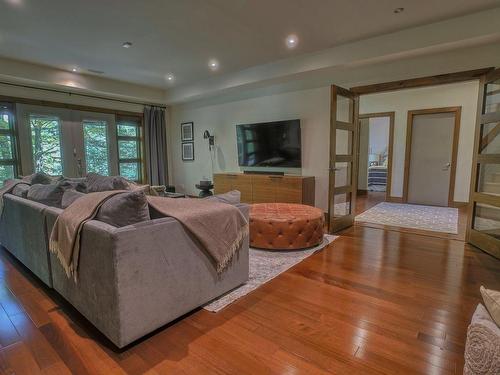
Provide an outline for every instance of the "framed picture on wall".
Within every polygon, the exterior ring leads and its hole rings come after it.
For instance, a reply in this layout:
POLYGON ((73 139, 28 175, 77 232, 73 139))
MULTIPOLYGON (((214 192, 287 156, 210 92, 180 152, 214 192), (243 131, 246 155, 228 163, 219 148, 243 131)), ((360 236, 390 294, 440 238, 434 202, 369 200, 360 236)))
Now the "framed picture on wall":
POLYGON ((185 161, 194 161, 194 142, 186 142, 182 143, 182 160, 185 161))
POLYGON ((193 122, 188 122, 184 123, 181 123, 181 141, 183 142, 194 141, 193 122))

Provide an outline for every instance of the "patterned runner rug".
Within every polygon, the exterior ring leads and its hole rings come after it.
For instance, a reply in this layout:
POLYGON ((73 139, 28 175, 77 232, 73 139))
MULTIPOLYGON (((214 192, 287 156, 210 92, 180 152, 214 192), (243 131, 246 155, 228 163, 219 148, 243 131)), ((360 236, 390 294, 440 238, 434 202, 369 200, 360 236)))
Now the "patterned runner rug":
POLYGON ((382 202, 359 215, 355 217, 355 221, 401 227, 456 234, 458 233, 458 209, 456 208, 405 204, 382 202))

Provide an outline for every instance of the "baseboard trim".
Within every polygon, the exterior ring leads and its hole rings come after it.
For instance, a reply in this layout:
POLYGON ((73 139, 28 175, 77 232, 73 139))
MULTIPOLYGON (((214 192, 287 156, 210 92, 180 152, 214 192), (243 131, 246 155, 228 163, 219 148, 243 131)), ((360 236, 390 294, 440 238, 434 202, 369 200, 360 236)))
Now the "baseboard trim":
POLYGON ((396 203, 403 203, 403 197, 399 197, 389 196, 391 197, 387 197, 386 200, 387 202, 396 203))
POLYGON ((366 195, 368 194, 368 190, 360 189, 357 190, 357 195, 361 196, 366 195))

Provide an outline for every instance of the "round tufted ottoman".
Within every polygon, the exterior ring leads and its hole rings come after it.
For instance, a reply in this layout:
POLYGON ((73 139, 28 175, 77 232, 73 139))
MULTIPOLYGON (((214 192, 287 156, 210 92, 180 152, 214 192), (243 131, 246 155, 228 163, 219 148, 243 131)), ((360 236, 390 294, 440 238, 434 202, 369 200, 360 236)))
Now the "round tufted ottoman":
POLYGON ((321 209, 309 206, 298 204, 276 203, 264 203, 260 204, 252 204, 250 211, 250 246, 252 247, 273 250, 287 250, 302 249, 316 246, 322 242, 324 231, 324 215, 321 209))

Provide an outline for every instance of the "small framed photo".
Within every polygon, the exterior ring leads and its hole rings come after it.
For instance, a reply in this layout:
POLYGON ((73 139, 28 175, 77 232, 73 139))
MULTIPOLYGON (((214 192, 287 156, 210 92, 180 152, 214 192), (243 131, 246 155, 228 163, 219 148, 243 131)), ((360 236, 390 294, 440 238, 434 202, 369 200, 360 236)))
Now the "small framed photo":
POLYGON ((183 142, 194 141, 193 122, 189 122, 185 123, 181 123, 181 141, 183 142))
POLYGON ((184 142, 186 143, 182 143, 182 160, 185 161, 194 161, 194 142, 184 142))

